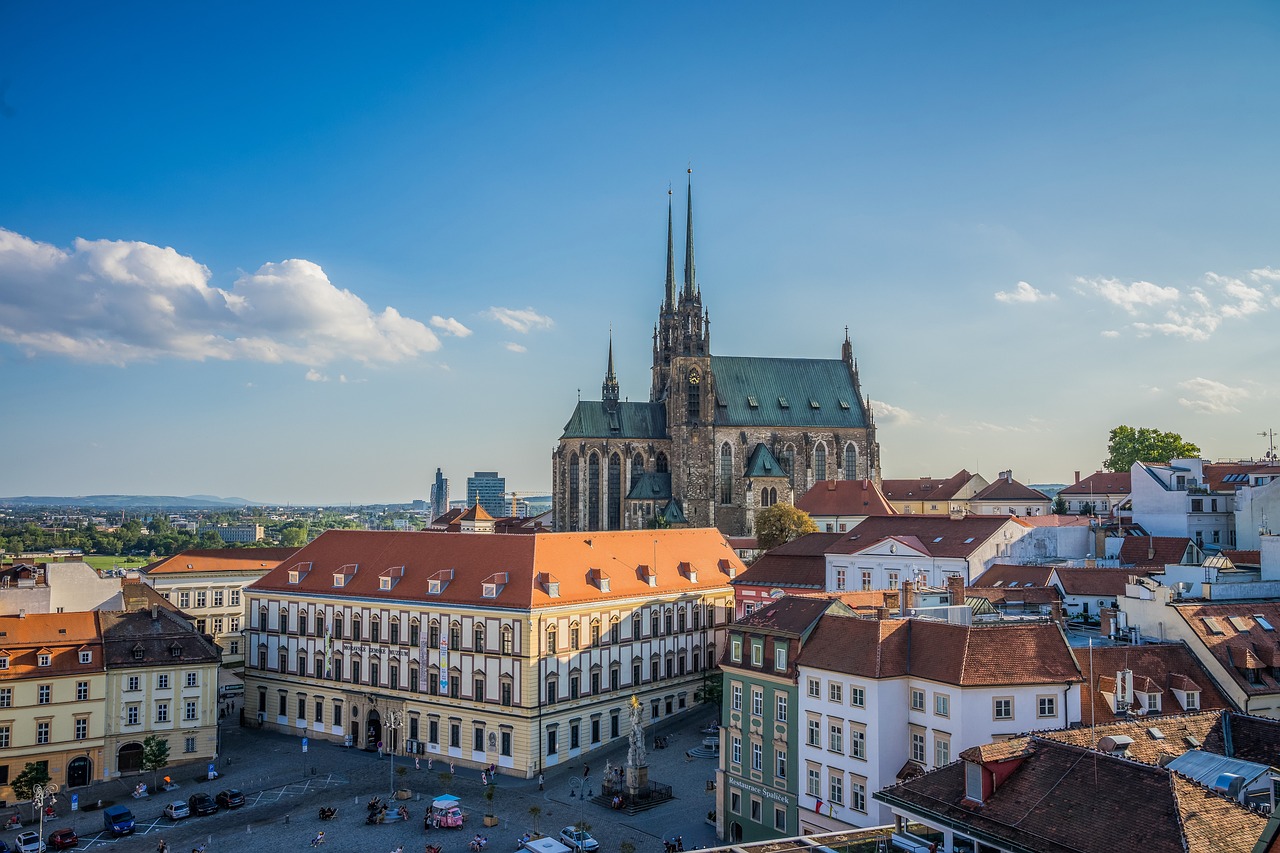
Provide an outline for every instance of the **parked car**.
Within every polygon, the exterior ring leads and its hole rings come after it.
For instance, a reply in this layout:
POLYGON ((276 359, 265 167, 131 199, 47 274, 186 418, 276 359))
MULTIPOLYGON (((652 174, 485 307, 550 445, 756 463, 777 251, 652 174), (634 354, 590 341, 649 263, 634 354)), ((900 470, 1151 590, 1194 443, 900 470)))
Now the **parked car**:
POLYGON ((16 848, 19 853, 44 853, 46 846, 36 831, 28 830, 19 834, 16 839, 16 848))
POLYGON ((164 815, 174 821, 189 817, 191 813, 189 805, 186 801, 178 800, 169 803, 164 807, 164 815))
POLYGON ((0 853, 10 853, 10 849, 8 845, 2 840, 0 840, 0 853))
POLYGON ((130 809, 122 805, 113 805, 103 809, 103 827, 115 837, 131 834, 135 831, 135 821, 130 809))
POLYGON ((245 805, 245 797, 241 791, 234 789, 225 789, 216 793, 215 800, 218 805, 228 809, 233 809, 241 807, 245 805))
POLYGON ((592 853, 599 850, 599 843, 588 832, 579 830, 572 826, 566 826, 560 833, 561 841, 573 850, 580 850, 592 853))
POLYGON ((60 851, 76 847, 79 841, 78 837, 74 829, 68 828, 54 830, 48 837, 48 846, 55 850, 60 851))
POLYGON ((190 813, 199 816, 209 815, 214 814, 218 811, 219 807, 215 800, 206 793, 197 793, 188 798, 188 802, 190 813))

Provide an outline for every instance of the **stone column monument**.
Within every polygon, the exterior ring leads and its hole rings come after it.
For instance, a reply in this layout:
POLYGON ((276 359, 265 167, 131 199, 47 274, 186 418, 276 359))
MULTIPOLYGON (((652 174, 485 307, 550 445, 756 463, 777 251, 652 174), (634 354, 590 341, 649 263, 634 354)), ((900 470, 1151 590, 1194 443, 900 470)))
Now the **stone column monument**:
POLYGON ((631 726, 629 737, 629 748, 625 768, 625 787, 630 798, 635 799, 643 793, 647 794, 649 785, 645 745, 645 738, 643 725, 644 709, 637 697, 633 695, 630 701, 630 709, 629 714, 631 726))

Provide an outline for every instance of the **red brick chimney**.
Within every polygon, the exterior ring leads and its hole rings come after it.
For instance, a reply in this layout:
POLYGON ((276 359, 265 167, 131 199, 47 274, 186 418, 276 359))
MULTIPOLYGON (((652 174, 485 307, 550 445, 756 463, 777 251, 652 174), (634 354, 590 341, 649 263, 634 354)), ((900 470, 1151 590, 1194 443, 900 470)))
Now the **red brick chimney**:
POLYGON ((964 604, 965 598, 964 592, 965 588, 965 583, 963 575, 948 575, 946 583, 949 595, 949 603, 953 606, 964 604))
POLYGON ((1078 471, 1078 470, 1074 472, 1075 478, 1075 483, 1077 484, 1080 482, 1081 478, 1080 471, 1078 471))
POLYGON ((900 615, 904 617, 908 616, 910 610, 915 606, 914 595, 914 583, 909 580, 901 582, 900 611, 900 615))

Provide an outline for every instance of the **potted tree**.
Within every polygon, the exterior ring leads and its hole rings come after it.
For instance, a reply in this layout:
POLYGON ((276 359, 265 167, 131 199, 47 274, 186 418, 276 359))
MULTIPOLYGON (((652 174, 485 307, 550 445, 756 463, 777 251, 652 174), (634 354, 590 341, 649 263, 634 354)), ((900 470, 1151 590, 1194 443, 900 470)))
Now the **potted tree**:
POLYGON ((495 785, 491 783, 487 785, 484 793, 484 797, 486 801, 486 813, 483 819, 484 825, 488 827, 498 826, 499 820, 493 812, 493 802, 495 794, 495 785))
POLYGON ((536 838, 543 837, 539 830, 539 819, 542 813, 542 809, 539 806, 535 805, 529 808, 529 812, 533 825, 533 831, 532 836, 536 838))

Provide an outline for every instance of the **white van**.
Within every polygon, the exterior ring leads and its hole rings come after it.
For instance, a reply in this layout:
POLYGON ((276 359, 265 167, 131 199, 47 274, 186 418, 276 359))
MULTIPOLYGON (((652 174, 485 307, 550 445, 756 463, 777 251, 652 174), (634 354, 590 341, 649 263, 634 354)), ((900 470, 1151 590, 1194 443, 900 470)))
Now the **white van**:
POLYGON ((218 694, 219 699, 226 699, 243 696, 244 692, 244 684, 228 684, 219 687, 218 694))
POLYGON ((521 850, 531 853, 572 853, 571 849, 554 838, 548 837, 534 838, 522 844, 521 850))

